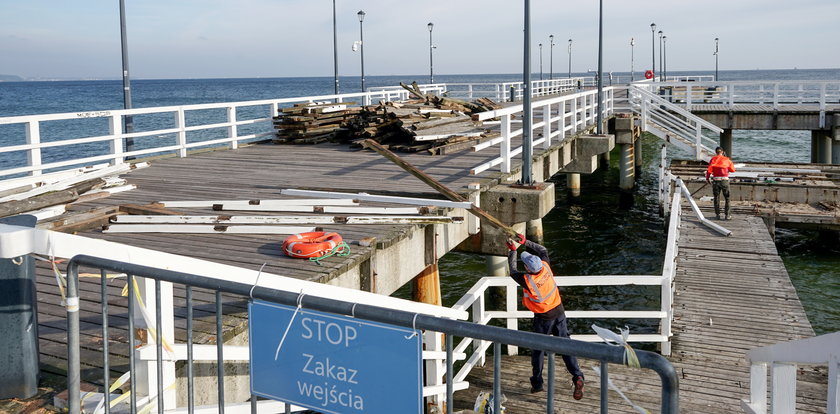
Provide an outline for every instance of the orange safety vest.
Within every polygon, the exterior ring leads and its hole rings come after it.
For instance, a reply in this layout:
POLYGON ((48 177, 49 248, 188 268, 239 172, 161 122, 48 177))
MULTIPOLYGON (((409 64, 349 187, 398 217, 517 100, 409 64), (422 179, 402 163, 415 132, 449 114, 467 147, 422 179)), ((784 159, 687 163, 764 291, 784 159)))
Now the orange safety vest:
POLYGON ((735 172, 734 166, 732 162, 728 157, 721 155, 716 155, 710 159, 709 165, 707 169, 706 177, 712 176, 720 178, 723 177, 728 177, 730 172, 735 172))
POLYGON ((561 298, 552 272, 547 262, 543 261, 543 266, 541 270, 537 275, 526 273, 524 276, 526 286, 523 290, 523 305, 534 313, 544 313, 549 311, 561 304, 561 298))

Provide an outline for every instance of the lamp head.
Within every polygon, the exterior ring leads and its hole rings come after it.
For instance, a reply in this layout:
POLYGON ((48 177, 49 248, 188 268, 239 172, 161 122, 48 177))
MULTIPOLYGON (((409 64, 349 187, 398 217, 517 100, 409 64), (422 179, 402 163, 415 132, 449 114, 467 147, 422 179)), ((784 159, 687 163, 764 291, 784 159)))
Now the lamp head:
POLYGON ((432 32, 434 25, 432 22, 429 22, 427 25, 429 31, 432 32))
POLYGON ((360 22, 363 22, 365 16, 365 12, 361 10, 357 13, 358 18, 360 22))
POLYGON ((655 32, 656 26, 656 24, 655 23, 651 23, 650 27, 651 27, 652 32, 655 32))

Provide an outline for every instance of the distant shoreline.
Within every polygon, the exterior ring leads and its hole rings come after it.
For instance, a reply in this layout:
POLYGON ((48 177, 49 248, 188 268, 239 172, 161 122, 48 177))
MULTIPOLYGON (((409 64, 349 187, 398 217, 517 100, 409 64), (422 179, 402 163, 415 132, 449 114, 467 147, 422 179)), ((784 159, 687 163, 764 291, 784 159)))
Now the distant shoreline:
MULTIPOLYGON (((313 79, 321 78, 332 79, 331 75, 324 76, 265 76, 243 77, 207 77, 185 78, 132 78, 133 81, 192 80, 235 79, 313 79)), ((21 76, 0 74, 0 82, 61 82, 84 81, 119 81, 123 78, 117 77, 95 78, 25 78, 21 76)), ((721 70, 722 73, 745 72, 753 72, 757 71, 766 72, 799 72, 833 70, 840 70, 840 68, 789 68, 785 69, 749 69, 721 70)), ((472 74, 442 74, 435 74, 440 77, 455 76, 490 76, 494 75, 505 76, 516 76, 520 73, 494 73, 472 74)), ((389 74, 387 75, 367 75, 367 77, 393 77, 422 78, 428 76, 427 74, 389 74)), ((680 75, 713 73, 713 70, 697 70, 693 71, 669 71, 669 74, 680 75)), ((580 72, 571 74, 577 76, 595 76, 590 72, 580 72)), ((357 74, 339 75, 339 79, 359 77, 357 74)), ((612 71, 616 75, 630 75, 630 71, 622 72, 612 71)), ((639 70, 634 73, 641 74, 644 70, 639 70)), ((566 73, 557 73, 561 76, 566 73)))

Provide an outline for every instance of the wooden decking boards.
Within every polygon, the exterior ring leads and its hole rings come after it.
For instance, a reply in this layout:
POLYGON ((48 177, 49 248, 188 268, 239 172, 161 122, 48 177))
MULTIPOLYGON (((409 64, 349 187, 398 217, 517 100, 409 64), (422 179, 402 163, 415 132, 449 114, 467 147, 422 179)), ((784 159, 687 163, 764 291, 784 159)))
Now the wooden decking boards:
MULTIPOLYGON (((671 361, 679 374, 681 413, 724 413, 741 412, 741 400, 749 398, 749 365, 745 353, 752 348, 815 335, 762 219, 747 215, 735 215, 733 220, 720 222, 734 233, 726 239, 701 224, 686 209, 682 220, 677 269, 671 361)), ((546 393, 529 394, 530 360, 529 356, 503 356, 502 391, 508 397, 507 412, 544 412, 546 393)), ((634 403, 654 412, 660 412, 660 381, 653 371, 610 365, 610 378, 634 403)), ((571 381, 559 356, 556 361, 557 385, 555 406, 558 413, 598 412, 599 403, 599 379, 591 367, 598 366, 599 361, 579 360, 587 378, 586 393, 582 401, 571 399, 571 381)), ((825 367, 799 366, 797 380, 797 413, 825 413, 827 375, 825 367)), ((456 394, 456 408, 471 408, 479 390, 492 390, 492 356, 488 355, 487 365, 473 370, 467 379, 471 385, 469 389, 456 394)), ((609 394, 610 413, 637 413, 612 390, 609 394)))

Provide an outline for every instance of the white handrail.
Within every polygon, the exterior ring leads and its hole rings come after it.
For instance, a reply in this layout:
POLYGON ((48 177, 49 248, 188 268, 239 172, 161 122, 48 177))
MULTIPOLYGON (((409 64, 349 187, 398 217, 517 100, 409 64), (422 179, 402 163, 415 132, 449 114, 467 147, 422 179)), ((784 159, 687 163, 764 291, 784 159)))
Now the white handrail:
POLYGON ((791 413, 796 411, 796 364, 828 364, 828 380, 826 410, 828 414, 840 414, 840 331, 820 336, 780 343, 747 351, 747 359, 751 362, 750 393, 750 400, 742 400, 742 407, 745 412, 754 414, 777 413, 791 413), (771 410, 768 411, 767 397, 768 385, 767 367, 771 368, 772 384, 770 388, 771 410))

